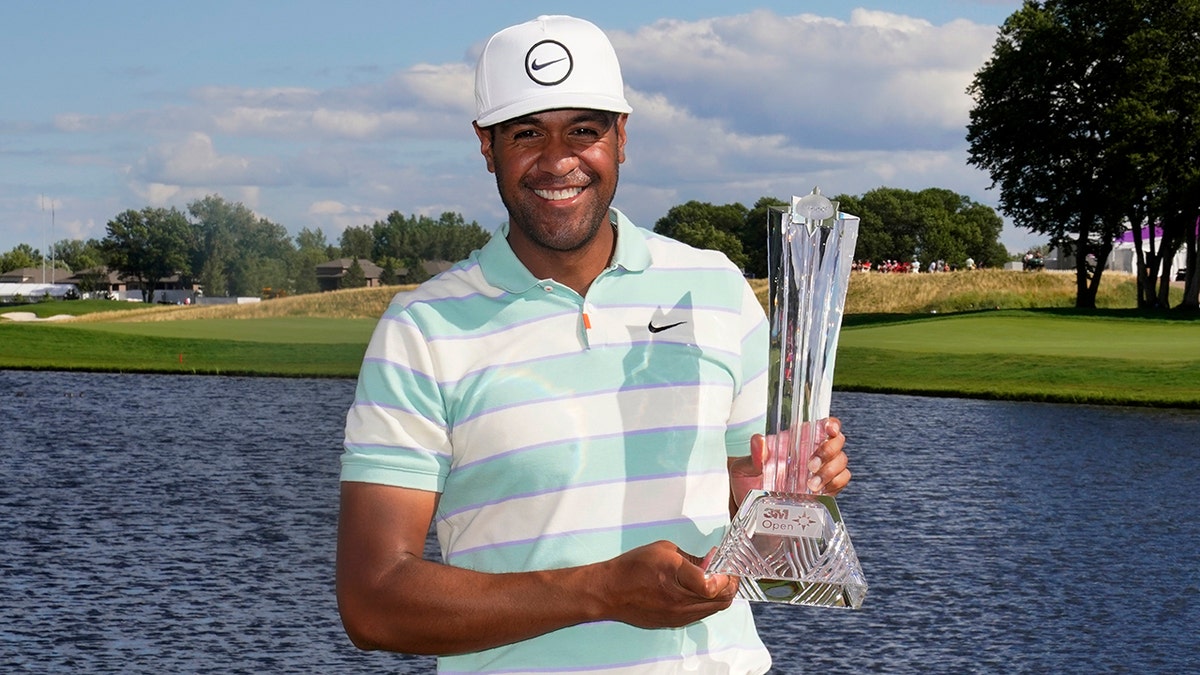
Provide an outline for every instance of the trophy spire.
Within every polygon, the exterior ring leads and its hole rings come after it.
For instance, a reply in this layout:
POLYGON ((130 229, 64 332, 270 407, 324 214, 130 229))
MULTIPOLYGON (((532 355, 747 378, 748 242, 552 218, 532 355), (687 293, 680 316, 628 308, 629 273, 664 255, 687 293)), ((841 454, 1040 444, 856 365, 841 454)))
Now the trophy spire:
POLYGON ((706 571, 743 577, 738 594, 753 601, 835 607, 860 608, 868 587, 834 498, 810 493, 808 461, 825 436, 824 421, 829 415, 834 361, 860 219, 843 213, 816 188, 809 195, 793 198, 790 210, 771 209, 768 213, 768 259, 771 272, 769 306, 771 339, 767 442, 768 455, 763 468, 763 490, 751 492, 744 501, 706 571))

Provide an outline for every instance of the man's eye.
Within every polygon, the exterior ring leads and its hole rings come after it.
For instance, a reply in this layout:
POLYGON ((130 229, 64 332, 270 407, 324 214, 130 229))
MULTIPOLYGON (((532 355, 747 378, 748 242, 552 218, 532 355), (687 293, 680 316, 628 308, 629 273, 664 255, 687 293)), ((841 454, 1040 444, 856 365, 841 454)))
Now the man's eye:
POLYGON ((597 137, 601 134, 597 130, 590 128, 585 127, 577 129, 572 134, 578 136, 593 137, 597 137))
POLYGON ((523 130, 516 132, 512 137, 517 140, 530 139, 536 137, 536 133, 532 130, 523 130))

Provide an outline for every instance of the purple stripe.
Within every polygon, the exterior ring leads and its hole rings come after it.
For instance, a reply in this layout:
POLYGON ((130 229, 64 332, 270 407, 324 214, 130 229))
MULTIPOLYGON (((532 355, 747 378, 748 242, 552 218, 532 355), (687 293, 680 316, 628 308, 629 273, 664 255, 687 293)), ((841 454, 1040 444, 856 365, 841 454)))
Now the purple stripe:
POLYGON ((554 534, 523 539, 492 543, 487 545, 456 551, 451 555, 447 553, 447 562, 451 564, 460 557, 487 551, 491 551, 516 546, 526 545, 539 541, 553 540, 566 537, 594 534, 601 534, 614 531, 634 531, 666 526, 684 525, 705 519, 727 519, 729 514, 721 512, 714 514, 689 518, 677 518, 636 523, 623 523, 610 527, 599 528, 577 529, 554 534))
MULTIPOLYGON (((396 445, 351 443, 347 442, 343 444, 347 450, 356 451, 375 449, 383 449, 390 453, 403 452, 413 455, 427 456, 436 458, 447 459, 450 457, 448 453, 441 453, 426 448, 396 445)), ((365 453, 359 452, 359 454, 372 454, 370 453, 365 453)))
MULTIPOLYGON (((456 427, 490 414, 530 405, 537 405, 553 401, 572 401, 599 396, 607 396, 621 393, 662 388, 673 388, 683 386, 717 388, 729 388, 730 384, 726 382, 679 381, 667 383, 650 383, 633 386, 626 386, 582 392, 569 396, 556 395, 533 399, 526 399, 485 409, 468 416, 461 418, 456 422, 456 427)), ((537 361, 530 361, 522 363, 531 363, 537 361)))
POLYGON ((434 381, 432 377, 422 371, 417 370, 407 363, 396 361, 382 357, 374 356, 364 356, 363 363, 376 364, 386 366, 391 369, 402 371, 424 378, 431 382, 434 381))
POLYGON ((507 458, 522 453, 535 451, 569 442, 575 442, 582 443, 619 438, 633 437, 678 431, 714 432, 718 431, 723 433, 726 427, 713 425, 704 426, 688 425, 686 426, 672 426, 656 427, 632 431, 624 430, 607 434, 593 435, 581 437, 572 437, 568 439, 556 439, 532 445, 523 446, 471 462, 455 465, 454 470, 464 470, 507 458))
POLYGON ((388 403, 370 399, 356 399, 351 406, 351 410, 362 408, 378 408, 391 411, 397 411, 409 414, 416 415, 421 414, 415 409, 395 403, 388 403))
POLYGON ((677 309, 681 311, 688 310, 694 311, 699 310, 703 311, 739 315, 741 308, 724 305, 692 305, 685 307, 666 307, 661 303, 648 303, 592 303, 596 308, 607 310, 631 310, 662 309, 667 312, 677 309))
POLYGON ((725 470, 713 470, 704 472, 680 472, 634 477, 622 476, 607 480, 601 480, 584 483, 579 483, 500 497, 491 500, 469 504, 447 513, 438 519, 443 521, 459 514, 501 504, 512 501, 551 494, 567 492, 577 489, 582 489, 618 483, 626 484, 681 477, 685 477, 689 475, 702 476, 723 474, 725 470))
POLYGON ((506 333, 518 328, 522 328, 551 320, 556 320, 564 316, 577 316, 580 312, 578 308, 571 308, 557 313, 545 314, 529 319, 507 323, 497 329, 484 332, 478 331, 467 334, 459 334, 440 336, 426 336, 429 343, 466 341, 492 337, 506 333))
MULTIPOLYGON (((498 369, 504 369, 521 366, 550 362, 566 358, 573 358, 578 357, 578 351, 570 351, 542 356, 524 360, 507 362, 499 364, 493 364, 465 373, 457 380, 440 382, 443 387, 456 387, 462 382, 487 372, 498 369)), ((719 383, 691 382, 686 382, 679 383, 671 383, 671 386, 694 384, 698 385, 719 386, 719 383)), ((705 347, 709 352, 731 354, 732 352, 705 347)), ((652 344, 649 340, 642 342, 629 344, 643 345, 652 344)), ((618 347, 623 349, 624 345, 618 347)))

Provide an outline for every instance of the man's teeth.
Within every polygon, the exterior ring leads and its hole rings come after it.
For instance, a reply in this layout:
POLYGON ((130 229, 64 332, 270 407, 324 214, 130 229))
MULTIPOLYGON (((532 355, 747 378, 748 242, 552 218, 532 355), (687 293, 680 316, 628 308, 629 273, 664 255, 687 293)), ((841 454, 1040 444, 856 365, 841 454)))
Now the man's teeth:
POLYGON ((582 188, 577 187, 571 188, 552 190, 534 190, 535 194, 544 199, 551 200, 564 200, 572 198, 582 192, 582 188))

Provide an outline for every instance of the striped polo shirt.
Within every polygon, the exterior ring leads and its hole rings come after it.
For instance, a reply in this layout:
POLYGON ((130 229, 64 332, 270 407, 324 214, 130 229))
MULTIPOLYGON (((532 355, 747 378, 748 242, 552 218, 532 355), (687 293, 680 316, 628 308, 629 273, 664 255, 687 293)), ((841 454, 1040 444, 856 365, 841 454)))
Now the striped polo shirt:
MULTIPOLYGON (((700 557, 719 543, 729 522, 727 457, 748 454, 750 436, 763 430, 766 404, 767 325, 763 310, 737 268, 721 253, 699 250, 639 228, 613 208, 617 239, 613 260, 583 296, 552 280, 538 280, 520 263, 506 241, 507 226, 469 258, 412 291, 398 294, 382 317, 367 349, 347 422, 341 479, 441 492, 434 523, 445 563, 492 573, 562 568, 606 560, 642 545, 665 539, 700 557)), ((439 672, 509 673, 766 672, 771 661, 755 631, 748 604, 738 599, 731 608, 682 629, 643 630, 618 622, 598 622, 569 627, 508 646, 439 659, 439 672)))

